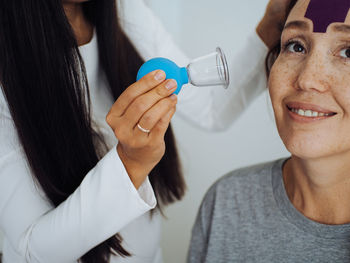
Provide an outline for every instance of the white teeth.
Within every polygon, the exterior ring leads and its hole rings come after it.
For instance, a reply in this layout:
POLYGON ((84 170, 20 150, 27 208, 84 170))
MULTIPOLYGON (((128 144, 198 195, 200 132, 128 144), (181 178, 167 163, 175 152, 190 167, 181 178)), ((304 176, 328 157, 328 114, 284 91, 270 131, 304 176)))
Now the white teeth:
POLYGON ((306 110, 304 114, 305 116, 310 117, 312 116, 312 111, 310 110, 306 110))
POLYGON ((330 114, 322 113, 310 110, 306 110, 291 108, 290 110, 295 113, 301 116, 310 117, 316 117, 331 116, 332 114, 328 113, 330 114))
POLYGON ((300 109, 297 111, 298 116, 299 115, 304 116, 305 114, 304 110, 300 109))

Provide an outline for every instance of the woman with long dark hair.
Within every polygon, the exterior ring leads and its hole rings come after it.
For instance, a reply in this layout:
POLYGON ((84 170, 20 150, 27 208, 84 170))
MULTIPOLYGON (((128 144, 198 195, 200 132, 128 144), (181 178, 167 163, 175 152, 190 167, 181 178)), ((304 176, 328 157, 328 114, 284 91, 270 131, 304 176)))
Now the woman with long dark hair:
MULTIPOLYGON (((172 130, 168 127, 177 102, 176 96, 171 94, 177 85, 171 80, 164 81, 166 75, 161 71, 153 72, 133 84, 138 69, 145 59, 157 56, 168 57, 183 65, 189 61, 176 47, 159 22, 141 0, 128 0, 124 1, 106 0, 87 1, 83 0, 0 0, 0 226, 5 235, 4 248, 4 262, 119 262, 161 262, 160 237, 160 212, 163 206, 181 199, 186 188, 181 173, 172 130)), ((179 110, 194 123, 207 128, 226 128, 263 88, 263 76, 252 80, 247 78, 240 82, 237 89, 246 92, 243 103, 229 110, 229 102, 242 100, 235 92, 228 96, 216 95, 210 90, 183 89, 179 97, 179 110), (254 88, 244 89, 255 84, 254 88)), ((251 61, 251 71, 258 76, 260 62, 251 61)), ((262 58, 266 48, 260 42, 258 52, 262 58)))

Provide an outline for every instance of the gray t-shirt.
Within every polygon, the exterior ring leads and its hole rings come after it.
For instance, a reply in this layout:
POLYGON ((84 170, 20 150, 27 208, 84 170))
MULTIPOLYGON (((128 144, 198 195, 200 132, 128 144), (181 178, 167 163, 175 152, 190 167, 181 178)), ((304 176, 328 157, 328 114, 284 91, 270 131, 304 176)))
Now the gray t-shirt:
POLYGON ((222 178, 211 187, 204 198, 192 231, 192 239, 187 262, 225 263, 234 262, 276 262, 280 263, 287 262, 293 263, 304 262, 350 262, 350 224, 340 225, 326 225, 315 222, 307 218, 297 210, 289 200, 283 183, 282 168, 285 159, 258 165, 234 171, 222 178))

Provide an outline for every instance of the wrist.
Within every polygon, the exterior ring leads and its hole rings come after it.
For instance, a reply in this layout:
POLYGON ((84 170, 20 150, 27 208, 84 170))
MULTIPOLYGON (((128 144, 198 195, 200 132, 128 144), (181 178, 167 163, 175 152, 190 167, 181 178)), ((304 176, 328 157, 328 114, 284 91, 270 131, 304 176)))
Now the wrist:
POLYGON ((124 166, 131 181, 136 189, 138 189, 142 184, 148 175, 150 173, 146 171, 145 167, 141 165, 136 161, 129 158, 127 156, 122 149, 122 148, 119 143, 117 146, 117 151, 118 155, 124 166))

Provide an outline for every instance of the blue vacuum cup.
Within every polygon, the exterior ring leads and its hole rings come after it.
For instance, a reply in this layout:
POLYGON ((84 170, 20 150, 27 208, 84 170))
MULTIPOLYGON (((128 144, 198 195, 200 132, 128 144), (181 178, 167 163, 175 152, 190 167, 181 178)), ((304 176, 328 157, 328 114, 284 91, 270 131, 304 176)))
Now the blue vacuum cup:
POLYGON ((229 73, 226 59, 224 54, 220 48, 218 47, 215 52, 198 58, 193 60, 185 67, 181 68, 169 59, 163 58, 153 58, 142 65, 137 75, 137 80, 141 79, 142 77, 151 72, 157 70, 163 70, 166 74, 166 79, 174 79, 177 83, 177 88, 175 92, 176 96, 180 91, 183 85, 189 83, 197 87, 212 86, 219 86, 227 88, 229 84, 229 73))
POLYGON ((188 83, 189 81, 187 71, 185 67, 181 68, 176 65, 175 63, 168 59, 158 57, 160 58, 154 58, 148 61, 142 65, 138 72, 137 77, 137 81, 149 73, 156 70, 162 70, 164 71, 166 75, 166 79, 174 79, 177 83, 177 88, 174 93, 175 94, 177 95, 180 91, 183 85, 188 83))

